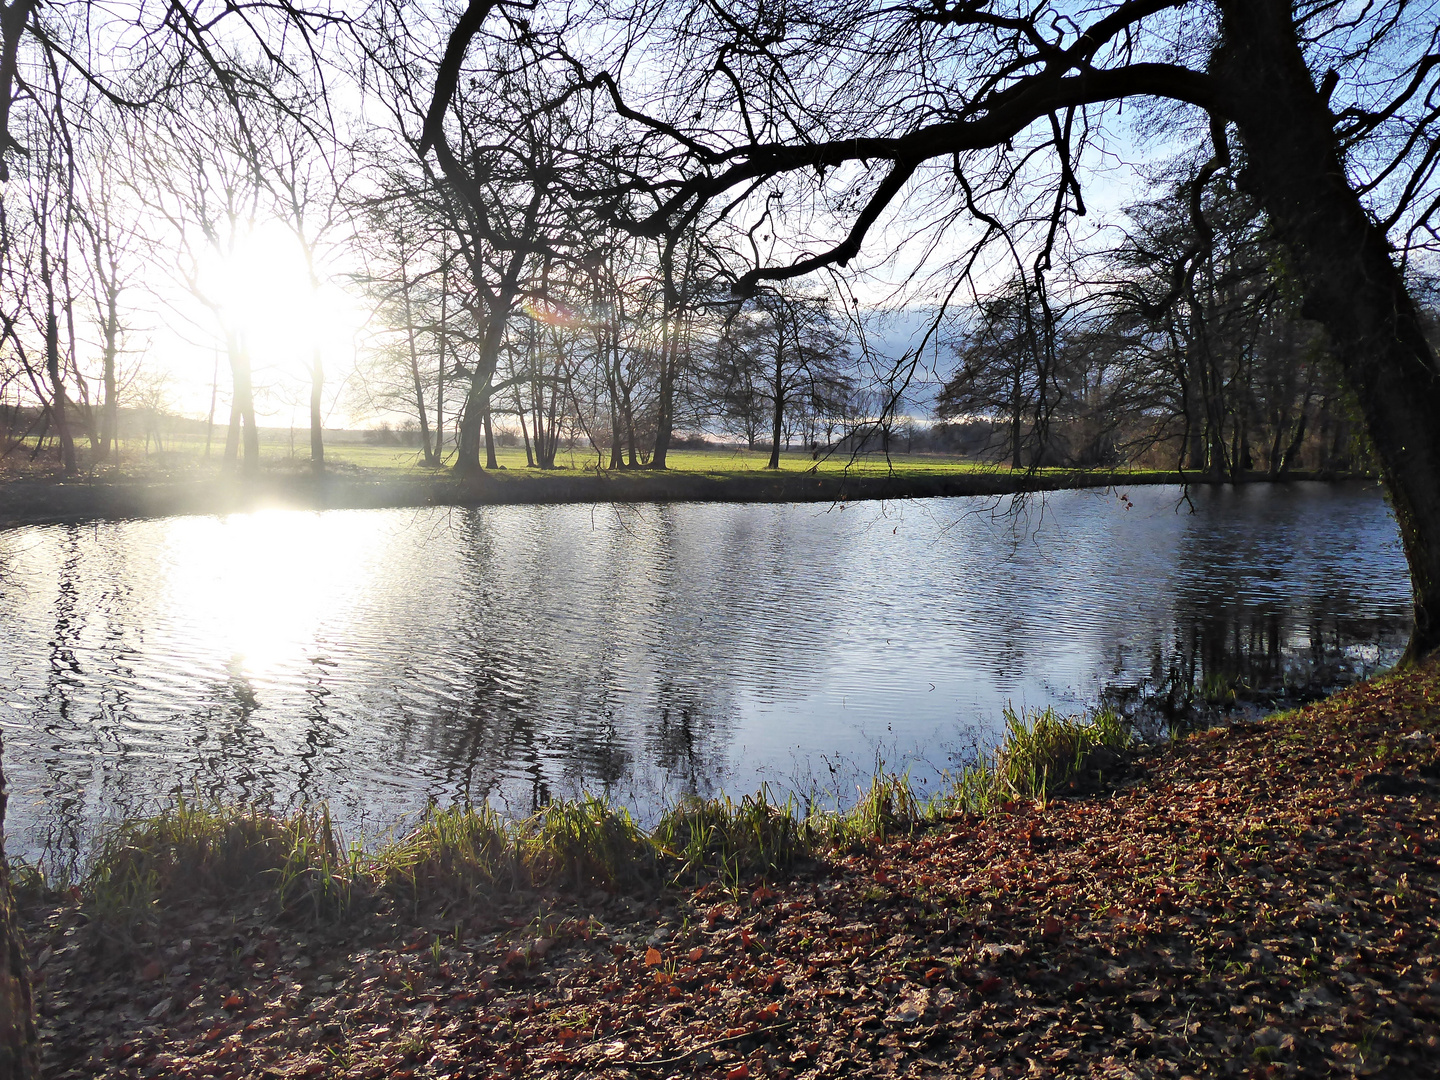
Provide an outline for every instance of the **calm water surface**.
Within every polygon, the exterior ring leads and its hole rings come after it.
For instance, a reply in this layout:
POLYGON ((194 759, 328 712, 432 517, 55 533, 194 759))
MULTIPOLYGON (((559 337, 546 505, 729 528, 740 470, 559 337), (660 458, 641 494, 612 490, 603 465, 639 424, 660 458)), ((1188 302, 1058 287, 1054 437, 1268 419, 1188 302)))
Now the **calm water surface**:
POLYGON ((1054 494, 1019 517, 992 500, 954 499, 849 506, 775 505, 570 506, 308 512, 23 528, 0 533, 0 713, 10 800, 7 851, 62 860, 82 856, 95 822, 190 792, 292 805, 325 801, 350 835, 374 836, 431 803, 486 799, 515 811, 579 790, 606 791, 644 815, 686 791, 747 793, 763 782, 843 801, 880 758, 927 781, 995 734, 1005 704, 1078 710, 1106 697, 1174 696, 1209 679, 1265 692, 1346 681, 1394 658, 1408 631, 1408 581, 1392 518, 1376 488, 1301 484, 1196 492, 1191 509, 1172 488, 1054 494))

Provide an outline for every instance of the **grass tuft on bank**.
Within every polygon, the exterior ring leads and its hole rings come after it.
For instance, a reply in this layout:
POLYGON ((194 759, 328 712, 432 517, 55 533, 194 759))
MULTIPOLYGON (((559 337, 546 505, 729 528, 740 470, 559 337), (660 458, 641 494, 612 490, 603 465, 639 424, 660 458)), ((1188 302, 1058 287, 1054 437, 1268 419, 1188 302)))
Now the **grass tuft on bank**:
MULTIPOLYGON (((870 843, 920 830, 958 814, 983 816, 1020 801, 1043 802, 1096 770, 1097 750, 1107 768, 1130 741, 1129 728, 1112 712, 1063 717, 1051 709, 1020 714, 1007 709, 1004 739, 996 749, 956 775, 938 793, 922 795, 907 775, 879 770, 848 811, 802 810, 794 797, 779 801, 767 787, 738 800, 686 798, 665 813, 648 833, 625 810, 595 796, 553 802, 530 817, 508 821, 486 805, 433 808, 410 830, 369 850, 343 839, 324 809, 279 816, 254 808, 185 798, 153 815, 113 826, 99 838, 96 856, 78 885, 98 936, 123 947, 156 926, 166 910, 191 904, 268 906, 278 917, 319 922, 341 919, 359 905, 385 896, 420 910, 526 890, 623 890, 711 880, 737 890, 744 879, 778 877, 799 861, 860 850, 870 843)), ((40 884, 31 871, 20 878, 40 884)))

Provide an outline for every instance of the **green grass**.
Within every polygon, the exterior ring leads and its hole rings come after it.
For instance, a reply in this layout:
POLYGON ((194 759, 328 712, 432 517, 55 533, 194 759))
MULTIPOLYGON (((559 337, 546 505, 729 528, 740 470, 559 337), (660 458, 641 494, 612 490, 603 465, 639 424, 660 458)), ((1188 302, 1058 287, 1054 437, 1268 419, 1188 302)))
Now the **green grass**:
MULTIPOLYGON (((871 453, 852 459, 849 454, 835 454, 817 462, 807 450, 782 451, 779 472, 802 473, 812 470, 827 474, 846 472, 859 476, 894 475, 913 478, 982 473, 1009 473, 1009 467, 936 454, 871 453)), ((198 479, 219 475, 224 431, 219 429, 206 458, 204 437, 185 436, 166 439, 164 452, 146 451, 143 439, 121 439, 119 463, 102 467, 96 474, 117 479, 177 478, 198 479)), ((365 442, 335 441, 326 444, 326 464, 339 474, 360 472, 376 479, 431 478, 448 475, 448 469, 423 465, 419 447, 373 445, 365 442)), ((671 449, 666 463, 673 472, 724 478, 766 472, 769 451, 719 447, 712 449, 671 449)), ((306 473, 309 469, 308 432, 297 431, 293 447, 286 433, 264 429, 260 446, 261 467, 269 472, 306 473)), ((555 471, 527 467, 523 446, 497 448, 497 463, 507 475, 550 476, 595 468, 597 456, 585 445, 558 453, 555 471)), ((1071 475, 1075 469, 1039 469, 1038 475, 1071 475)), ((19 449, 7 463, 19 467, 26 455, 19 449)), ((1159 475, 1155 470, 1137 470, 1128 474, 1137 477, 1159 475)), ((453 451, 446 454, 445 465, 453 464, 453 451)))
POLYGON ((1117 714, 1106 709, 1089 716, 1060 716, 1051 708, 1021 716, 1008 707, 1005 711, 1006 735, 994 757, 993 768, 996 783, 1017 798, 1043 799, 1064 787, 1082 771, 1091 752, 1099 748, 1120 749, 1131 740, 1128 728, 1117 714))
POLYGON ((344 851, 326 811, 277 817, 256 809, 181 799, 172 806, 152 816, 122 823, 103 833, 93 865, 80 885, 102 928, 119 928, 122 937, 144 924, 156 921, 162 908, 199 896, 216 898, 249 891, 262 884, 280 911, 320 918, 347 911, 357 874, 359 851, 344 851))
MULTIPOLYGON (((370 850, 343 840, 324 811, 277 816, 251 808, 184 799, 153 815, 104 829, 94 858, 78 884, 94 933, 121 946, 140 939, 169 909, 193 903, 266 906, 278 917, 320 921, 341 918, 359 905, 385 896, 414 907, 449 906, 520 889, 619 889, 716 879, 736 889, 748 878, 774 879, 796 863, 926 827, 956 812, 986 814, 1017 800, 1045 800, 1079 774, 1092 750, 1127 745, 1130 733, 1113 713, 1065 717, 1048 710, 1020 716, 1007 708, 1005 736, 997 749, 954 777, 935 794, 921 798, 907 775, 885 772, 882 766, 848 811, 802 811, 794 798, 778 801, 767 788, 739 800, 687 798, 669 810, 647 834, 626 811, 594 796, 552 803, 530 817, 508 821, 488 807, 432 808, 409 832, 384 839, 370 850)), ((17 881, 33 892, 44 887, 34 868, 16 866, 17 881)))
POLYGON ((645 875, 654 862, 655 850, 624 808, 613 808, 606 800, 586 795, 577 801, 555 801, 520 826, 517 844, 530 877, 536 884, 559 885, 568 882, 579 888, 592 885, 610 889, 645 875))
POLYGON ((663 815, 649 839, 659 852, 678 866, 674 876, 696 878, 712 877, 736 879, 753 874, 769 875, 783 871, 800 858, 812 852, 815 846, 808 819, 800 817, 793 799, 781 803, 774 800, 767 786, 737 802, 728 797, 706 800, 689 797, 663 815))
POLYGON ((505 823, 493 809, 482 807, 433 808, 411 832, 382 846, 369 863, 368 871, 375 884, 418 903, 430 899, 453 902, 478 891, 513 888, 517 880, 517 858, 505 823))

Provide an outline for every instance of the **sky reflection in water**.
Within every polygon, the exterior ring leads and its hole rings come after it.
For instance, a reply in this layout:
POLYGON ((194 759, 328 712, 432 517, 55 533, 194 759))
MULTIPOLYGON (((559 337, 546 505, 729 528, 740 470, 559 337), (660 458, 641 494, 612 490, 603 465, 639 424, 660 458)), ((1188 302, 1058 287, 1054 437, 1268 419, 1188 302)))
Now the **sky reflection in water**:
POLYGON ((954 499, 849 506, 779 505, 568 506, 288 513, 14 529, 0 534, 0 715, 11 795, 8 852, 64 858, 83 851, 93 822, 189 792, 290 805, 325 800, 350 835, 373 835, 432 802, 488 799, 520 812, 551 796, 601 789, 645 813, 685 791, 747 793, 762 782, 844 798, 880 758, 927 781, 997 729, 1004 705, 1081 709, 1108 688, 1198 682, 1217 671, 1257 686, 1340 681, 1394 657, 1408 630, 1408 581, 1393 522, 1374 487, 1298 485, 1195 492, 1193 514, 1173 488, 1134 488, 1129 501, 1093 491, 1051 495, 1024 517, 997 516, 992 500, 954 499))

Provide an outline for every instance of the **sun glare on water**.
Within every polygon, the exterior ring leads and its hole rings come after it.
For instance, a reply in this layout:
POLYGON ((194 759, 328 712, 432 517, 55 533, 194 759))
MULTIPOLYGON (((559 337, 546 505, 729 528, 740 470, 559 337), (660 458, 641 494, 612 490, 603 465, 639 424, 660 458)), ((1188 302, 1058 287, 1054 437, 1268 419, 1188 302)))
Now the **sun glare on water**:
POLYGON ((175 520, 167 538, 172 560, 168 584, 176 601, 189 613, 186 622, 199 639, 190 644, 200 653, 224 657, 249 679, 263 679, 278 667, 304 661, 316 645, 324 642, 326 622, 349 609, 348 593, 362 584, 379 535, 375 529, 357 528, 353 514, 321 515, 303 511, 269 510, 222 518, 187 518, 175 520))

